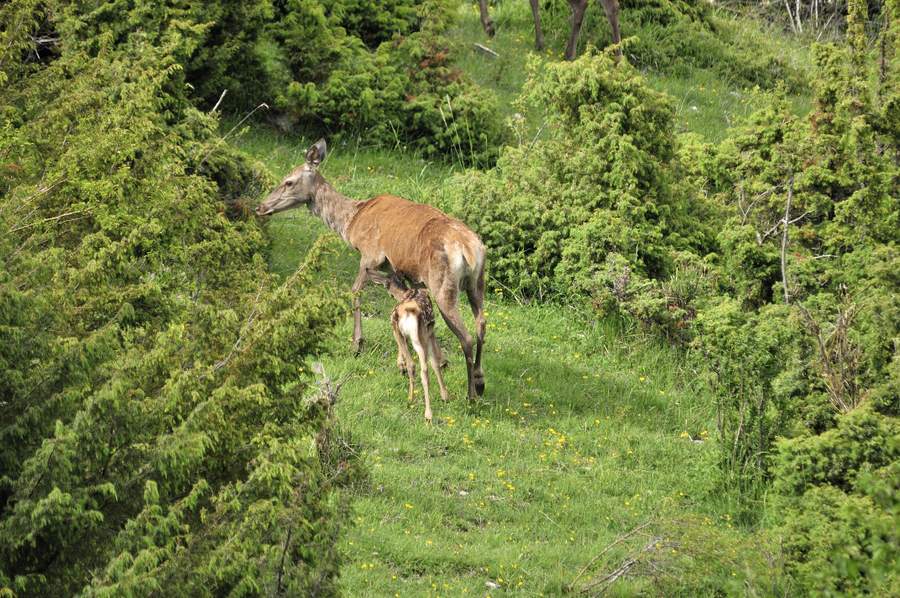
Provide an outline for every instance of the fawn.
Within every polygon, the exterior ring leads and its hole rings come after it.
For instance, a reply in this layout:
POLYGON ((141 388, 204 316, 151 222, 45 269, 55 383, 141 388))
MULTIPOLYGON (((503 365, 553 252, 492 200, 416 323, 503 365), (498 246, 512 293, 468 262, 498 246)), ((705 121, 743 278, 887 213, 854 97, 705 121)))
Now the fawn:
POLYGON ((414 375, 415 367, 407 345, 407 340, 411 343, 418 357, 425 402, 425 420, 430 423, 432 419, 429 389, 429 380, 426 361, 430 364, 437 377, 442 400, 450 400, 444 383, 439 362, 440 352, 434 330, 435 320, 431 301, 425 289, 408 288, 397 275, 393 274, 387 280, 386 285, 390 293, 398 302, 391 315, 391 323, 398 350, 398 366, 403 360, 409 381, 408 401, 411 405, 414 401, 414 375))

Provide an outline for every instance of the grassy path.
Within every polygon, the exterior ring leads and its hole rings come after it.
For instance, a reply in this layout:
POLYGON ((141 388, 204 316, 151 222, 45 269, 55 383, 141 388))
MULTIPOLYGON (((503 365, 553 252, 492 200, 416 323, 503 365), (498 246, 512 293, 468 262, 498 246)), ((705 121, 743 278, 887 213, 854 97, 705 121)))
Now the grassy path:
MULTIPOLYGON (((370 287, 364 292, 366 348, 360 358, 349 355, 350 319, 339 327, 330 355, 322 357, 330 377, 345 380, 338 409, 342 424, 351 434, 371 477, 355 491, 353 525, 344 537, 342 584, 347 596, 496 595, 506 592, 527 596, 559 594, 583 566, 621 534, 656 516, 695 518, 721 533, 732 534, 723 503, 713 493, 714 447, 711 441, 698 442, 714 424, 710 399, 699 394, 674 351, 622 333, 609 323, 594 321, 590 313, 557 305, 519 305, 497 288, 489 288, 486 356, 487 391, 483 401, 471 406, 464 401, 465 370, 455 338, 442 323, 437 324, 440 342, 451 361, 445 377, 455 400, 445 404, 434 398, 435 425, 425 426, 422 405, 406 405, 406 381, 395 368, 395 350, 387 318, 392 305, 383 289, 370 287)), ((399 154, 337 147, 322 169, 341 191, 360 198, 385 190, 424 200, 438 192, 449 171, 399 154)), ((268 228, 273 241, 272 269, 286 274, 292 272, 311 242, 326 229, 304 210, 277 215, 268 228)), ((253 131, 238 142, 280 174, 302 157, 306 145, 253 131)), ((325 274, 349 289, 357 259, 349 248, 335 258, 325 274)), ((596 574, 625 556, 614 549, 586 575, 596 574)), ((615 587, 627 596, 641 580, 625 581, 615 587)))

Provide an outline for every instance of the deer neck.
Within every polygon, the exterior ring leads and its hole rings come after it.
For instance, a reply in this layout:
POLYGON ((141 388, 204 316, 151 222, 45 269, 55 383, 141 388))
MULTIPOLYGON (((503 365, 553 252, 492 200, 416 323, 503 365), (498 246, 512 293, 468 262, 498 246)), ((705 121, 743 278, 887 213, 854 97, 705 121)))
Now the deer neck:
POLYGON ((359 202, 353 200, 336 191, 332 186, 323 179, 317 189, 314 197, 309 206, 310 211, 324 221, 327 226, 336 232, 347 242, 347 233, 349 225, 359 208, 359 202))

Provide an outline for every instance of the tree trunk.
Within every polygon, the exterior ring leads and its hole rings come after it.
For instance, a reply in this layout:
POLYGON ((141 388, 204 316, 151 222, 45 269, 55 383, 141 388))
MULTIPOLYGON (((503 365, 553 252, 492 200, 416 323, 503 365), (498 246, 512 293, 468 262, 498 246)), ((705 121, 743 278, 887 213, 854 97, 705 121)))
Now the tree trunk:
POLYGON ((544 47, 544 40, 542 31, 539 4, 539 0, 530 0, 530 3, 533 15, 535 34, 535 46, 538 51, 543 51, 544 47))
POLYGON ((480 18, 482 24, 485 32, 489 37, 493 37, 495 33, 494 25, 489 13, 487 2, 487 0, 479 0, 480 18))
POLYGON ((621 39, 619 23, 619 5, 618 0, 598 0, 603 7, 610 25, 612 33, 612 42, 616 46, 616 56, 617 60, 621 58, 622 54, 620 45, 621 39))
POLYGON ((577 50, 577 41, 582 25, 586 9, 588 4, 588 0, 568 0, 572 10, 572 28, 569 40, 565 52, 565 60, 574 60, 577 50))

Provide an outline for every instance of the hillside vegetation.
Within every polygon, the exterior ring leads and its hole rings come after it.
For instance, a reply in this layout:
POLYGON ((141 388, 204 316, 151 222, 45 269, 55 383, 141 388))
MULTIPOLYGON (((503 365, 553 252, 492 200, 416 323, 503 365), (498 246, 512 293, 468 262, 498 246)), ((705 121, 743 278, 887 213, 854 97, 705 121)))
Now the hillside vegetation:
POLYGON ((574 62, 560 59, 568 30, 566 1, 541 1, 547 49, 534 52, 529 3, 505 1, 490 6, 497 34, 488 40, 473 2, 287 1, 143 3, 21 0, 0 7, 0 453, 0 596, 87 595, 686 595, 891 595, 897 588, 900 422, 900 208, 900 56, 900 5, 851 0, 819 43, 795 33, 801 14, 765 22, 697 1, 621 3, 622 60, 607 49, 608 27, 599 6, 591 3, 574 62), (408 406, 387 318, 393 303, 380 287, 363 290, 365 352, 350 355, 349 290, 359 260, 316 218, 302 208, 260 221, 250 210, 323 134, 331 149, 321 172, 341 192, 359 199, 392 192, 455 214, 480 234, 489 250, 485 397, 465 402, 465 369, 455 337, 438 322, 452 402, 434 402, 435 425, 425 426, 421 405, 408 406), (474 42, 492 47, 498 57, 472 50, 474 42))

